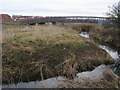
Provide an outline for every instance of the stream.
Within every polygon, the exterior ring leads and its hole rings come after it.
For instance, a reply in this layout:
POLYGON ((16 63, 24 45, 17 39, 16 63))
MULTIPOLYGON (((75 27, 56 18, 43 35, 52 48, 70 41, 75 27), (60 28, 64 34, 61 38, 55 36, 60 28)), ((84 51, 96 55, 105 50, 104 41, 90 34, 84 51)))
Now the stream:
POLYGON ((119 56, 118 52, 112 49, 111 48, 104 45, 99 45, 99 47, 103 49, 115 60, 119 60, 119 56))
MULTIPOLYGON (((114 50, 111 48, 107 46, 103 45, 98 45, 101 49, 105 50, 115 61, 115 63, 111 65, 108 66, 113 70, 114 74, 115 72, 119 77, 120 75, 120 54, 119 56, 118 51, 114 50)), ((81 32, 79 35, 85 38, 90 38, 89 33, 87 32, 81 32)))
MULTIPOLYGON (((65 78, 63 77, 59 77, 55 78, 51 78, 43 81, 36 81, 26 82, 22 82, 15 84, 10 84, 4 85, 3 83, 2 88, 36 88, 45 87, 42 85, 49 85, 46 87, 53 88, 57 88, 59 84, 58 81, 59 80, 65 80, 65 78)), ((108 47, 104 45, 99 45, 99 47, 105 50, 116 62, 119 61, 120 58, 118 57, 120 56, 117 51, 114 50, 109 47, 108 47)), ((83 32, 79 34, 81 36, 86 38, 90 38, 89 35, 89 33, 85 32, 83 32)), ((113 67, 113 71, 116 71, 116 67, 115 69, 116 64, 116 63, 110 66, 113 67)))
POLYGON ((87 32, 81 32, 79 35, 86 38, 89 38, 89 33, 87 32))
MULTIPOLYGON (((99 47, 106 51, 114 60, 119 60, 120 59, 119 56, 120 56, 117 51, 116 51, 109 47, 104 45, 99 45, 99 47)), ((90 38, 89 35, 89 33, 87 32, 81 32, 79 35, 86 38, 90 38)))

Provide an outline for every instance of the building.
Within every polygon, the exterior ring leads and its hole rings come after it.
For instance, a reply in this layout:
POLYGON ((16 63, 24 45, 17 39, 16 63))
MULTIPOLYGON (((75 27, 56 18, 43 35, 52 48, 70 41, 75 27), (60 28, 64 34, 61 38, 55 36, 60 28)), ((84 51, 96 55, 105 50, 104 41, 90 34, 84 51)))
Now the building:
POLYGON ((10 15, 6 14, 0 14, 0 20, 5 21, 11 21, 12 19, 10 15))
POLYGON ((29 19, 33 19, 42 18, 42 16, 27 16, 17 15, 13 15, 12 18, 14 21, 24 20, 29 19))
POLYGON ((37 19, 42 18, 44 17, 42 16, 34 16, 35 19, 39 18, 37 19))
POLYGON ((14 21, 24 20, 27 19, 31 19, 35 17, 31 16, 27 16, 17 15, 13 15, 12 18, 14 21))
POLYGON ((44 18, 41 16, 26 16, 18 15, 14 15, 11 17, 10 15, 6 14, 0 14, 0 20, 5 21, 12 21, 12 20, 16 21, 29 19, 35 19, 44 18))

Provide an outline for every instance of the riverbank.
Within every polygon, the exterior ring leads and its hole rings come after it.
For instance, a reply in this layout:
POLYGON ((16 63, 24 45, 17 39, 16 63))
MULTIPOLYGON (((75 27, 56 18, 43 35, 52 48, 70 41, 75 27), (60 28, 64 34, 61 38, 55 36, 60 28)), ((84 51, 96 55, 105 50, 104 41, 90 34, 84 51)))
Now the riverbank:
POLYGON ((115 50, 117 50, 120 55, 120 38, 119 40, 120 36, 120 30, 115 28, 102 28, 100 31, 99 29, 96 31, 90 32, 90 37, 95 40, 95 41, 105 45, 109 46, 115 50))
POLYGON ((82 72, 77 74, 74 79, 71 80, 67 78, 64 75, 64 77, 62 76, 50 78, 42 81, 25 82, 21 82, 16 84, 12 84, 6 85, 3 84, 3 88, 90 88, 88 89, 93 88, 106 88, 114 90, 114 89, 117 90, 118 90, 119 87, 120 89, 120 79, 117 75, 116 76, 113 72, 109 67, 104 65, 101 65, 97 67, 94 70, 90 71, 82 72))
POLYGON ((69 23, 71 24, 66 24, 64 25, 70 28, 72 28, 76 31, 80 32, 80 35, 86 38, 89 38, 93 40, 99 45, 100 45, 101 48, 105 50, 109 53, 108 50, 109 52, 109 48, 111 48, 111 51, 113 49, 112 53, 110 50, 111 55, 116 62, 117 63, 113 64, 112 68, 114 72, 118 75, 120 75, 120 67, 119 69, 120 63, 120 39, 119 41, 120 36, 119 33, 120 35, 120 30, 115 28, 110 27, 106 27, 99 25, 95 24, 91 24, 87 23, 89 24, 79 23, 69 23), (113 50, 114 52, 116 53, 112 54, 113 50))
POLYGON ((114 60, 103 50, 98 47, 92 40, 81 37, 78 32, 72 29, 59 26, 47 25, 43 26, 28 26, 20 28, 8 27, 4 29, 3 34, 3 40, 2 44, 3 50, 2 58, 3 62, 2 61, 3 69, 3 83, 14 83, 22 81, 31 81, 42 80, 53 77, 58 76, 65 76, 70 79, 74 78, 77 73, 80 72, 92 70, 96 67, 102 64, 110 64, 114 63, 114 60))
POLYGON ((91 38, 96 42, 100 44, 103 44, 109 46, 115 50, 118 51, 119 55, 120 53, 120 38, 119 40, 120 36, 120 29, 118 29, 110 27, 104 27, 100 25, 94 24, 88 24, 84 23, 86 24, 82 23, 80 24, 78 23, 73 23, 69 24, 65 24, 65 26, 72 28, 77 31, 80 32, 89 32, 90 38, 91 38))

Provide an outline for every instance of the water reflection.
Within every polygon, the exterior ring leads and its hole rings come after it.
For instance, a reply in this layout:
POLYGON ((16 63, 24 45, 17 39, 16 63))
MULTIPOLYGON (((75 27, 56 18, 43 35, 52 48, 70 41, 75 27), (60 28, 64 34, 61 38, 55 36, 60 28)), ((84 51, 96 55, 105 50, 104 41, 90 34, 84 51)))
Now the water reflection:
MULTIPOLYGON (((52 88, 56 88, 61 84, 56 82, 59 82, 56 80, 66 80, 62 77, 57 77, 59 78, 53 78, 42 81, 27 82, 25 82, 27 83, 23 82, 17 84, 3 85, 1 86, 4 88, 44 88, 46 87, 49 88, 47 87, 52 88), (45 86, 46 85, 48 86, 45 86)), ((103 45, 99 45, 99 47, 105 50, 114 60, 118 60, 119 59, 119 55, 117 51, 113 50, 112 49, 108 47, 103 45)), ((87 38, 89 38, 89 33, 85 32, 83 32, 79 34, 82 35, 80 36, 87 38)))
MULTIPOLYGON (((114 60, 118 60, 120 55, 119 56, 118 52, 108 47, 103 45, 99 45, 99 47, 105 50, 114 60)), ((89 33, 87 32, 83 32, 79 34, 81 36, 87 38, 89 38, 89 33)))
POLYGON ((114 60, 118 60, 119 59, 119 55, 117 51, 113 50, 112 49, 108 47, 103 45, 99 45, 99 47, 105 50, 114 60))
POLYGON ((81 32, 79 35, 86 38, 89 38, 89 33, 87 32, 81 32))
POLYGON ((65 83, 61 82, 67 79, 66 78, 61 76, 53 78, 51 78, 41 81, 25 82, 22 82, 15 84, 2 85, 2 88, 56 88, 60 86, 60 85, 65 83))
POLYGON ((15 84, 2 85, 2 88, 40 88, 39 85, 39 81, 34 81, 36 82, 22 82, 15 84))

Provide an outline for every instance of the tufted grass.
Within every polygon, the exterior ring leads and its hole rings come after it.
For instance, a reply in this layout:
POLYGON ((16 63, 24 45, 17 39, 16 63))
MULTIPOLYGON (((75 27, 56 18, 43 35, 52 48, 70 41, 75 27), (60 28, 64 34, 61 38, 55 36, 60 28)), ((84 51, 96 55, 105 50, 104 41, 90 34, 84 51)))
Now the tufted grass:
POLYGON ((91 70, 103 63, 105 64, 109 64, 114 63, 113 59, 103 50, 98 47, 92 40, 83 38, 84 37, 79 36, 79 33, 73 29, 60 26, 46 25, 42 25, 44 26, 24 26, 16 28, 16 27, 8 27, 3 29, 3 40, 2 45, 3 51, 2 55, 3 75, 3 83, 11 83, 23 81, 43 80, 51 77, 60 76, 66 76, 71 79, 72 78, 79 72, 91 70))

